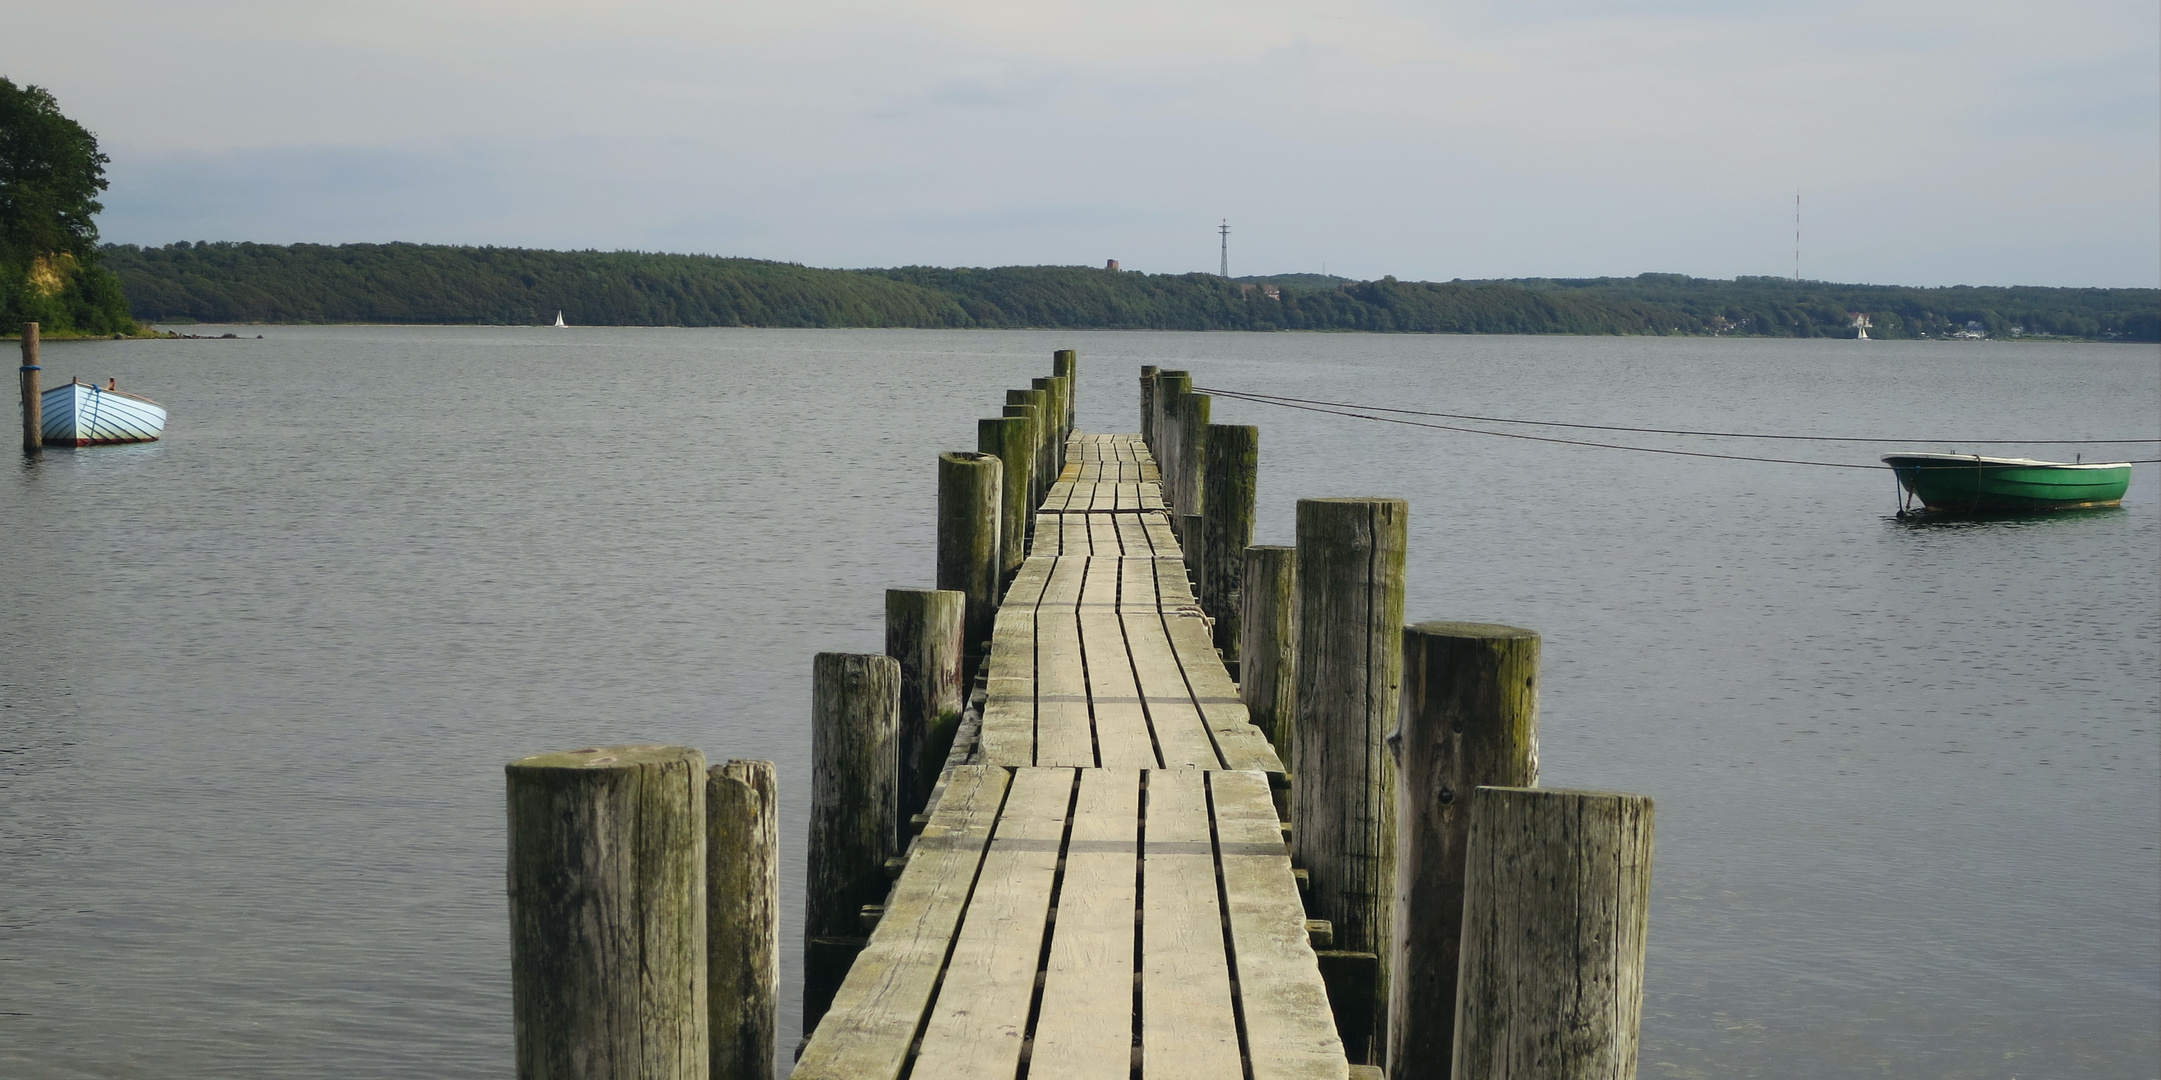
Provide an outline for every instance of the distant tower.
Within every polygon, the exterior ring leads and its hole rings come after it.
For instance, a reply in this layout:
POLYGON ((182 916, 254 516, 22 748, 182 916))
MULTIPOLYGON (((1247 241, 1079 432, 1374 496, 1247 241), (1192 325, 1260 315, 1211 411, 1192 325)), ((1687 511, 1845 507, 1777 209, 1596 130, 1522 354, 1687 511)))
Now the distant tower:
POLYGON ((1226 218, 1219 227, 1219 231, 1221 238, 1221 252, 1220 275, 1228 279, 1227 239, 1230 232, 1226 218))
POLYGON ((1800 269, 1801 219, 1801 197, 1798 188, 1796 192, 1795 234, 1794 281, 1799 282, 1801 278, 1800 269))

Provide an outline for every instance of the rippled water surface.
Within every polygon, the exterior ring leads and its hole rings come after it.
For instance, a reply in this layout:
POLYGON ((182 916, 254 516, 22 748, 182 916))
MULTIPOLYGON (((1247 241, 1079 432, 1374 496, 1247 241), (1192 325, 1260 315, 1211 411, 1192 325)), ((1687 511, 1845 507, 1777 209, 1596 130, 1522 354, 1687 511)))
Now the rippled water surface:
MULTIPOLYGON (((1065 346, 1082 350, 1081 426, 1133 431, 1139 364, 1190 368, 1201 385, 1459 412, 1645 426, 1921 438, 2153 436, 2161 411, 2161 357, 2153 347, 1562 338, 853 331, 256 328, 264 340, 48 343, 47 378, 112 377, 173 410, 159 445, 53 451, 0 477, 0 541, 9 555, 0 632, 0 1076, 308 1078, 506 1076, 510 1069, 501 764, 525 753, 604 741, 676 741, 781 765, 790 942, 800 906, 810 655, 880 649, 883 589, 932 583, 934 453, 973 445, 974 425, 1065 346)), ((1658 800, 1658 844, 1641 1073, 1648 1077, 2154 1077, 2161 1069, 2161 497, 2158 466, 2139 466, 2123 510, 1946 525, 1899 522, 1889 473, 1628 454, 1345 420, 1217 399, 1214 420, 1262 425, 1261 542, 1288 543, 1296 497, 1390 494, 1411 500, 1410 616, 1517 622, 1545 634, 1544 781, 1640 791, 1658 800)), ((1979 450, 1956 443, 1774 444, 1646 437, 1650 445, 1862 463, 1890 449, 1979 450)))

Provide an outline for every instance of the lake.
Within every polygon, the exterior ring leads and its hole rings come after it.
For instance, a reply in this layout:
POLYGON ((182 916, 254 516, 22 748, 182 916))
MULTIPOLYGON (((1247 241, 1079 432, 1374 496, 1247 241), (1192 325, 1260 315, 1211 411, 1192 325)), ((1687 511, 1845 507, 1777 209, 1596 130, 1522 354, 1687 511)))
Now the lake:
MULTIPOLYGON (((975 424, 1067 346, 1081 351, 1080 427, 1136 431, 1138 366, 1190 368, 1198 385, 1437 411, 1614 425, 1864 437, 1828 445, 1601 433, 1597 441, 1860 464, 1897 449, 2151 459, 2156 446, 1962 445, 1961 438, 2152 438, 2161 419, 2161 351, 2152 346, 1704 339, 834 330, 246 327, 247 339, 46 343, 46 381, 110 377, 172 409, 165 442, 11 458, 0 486, 0 540, 10 557, 0 638, 0 1076, 313 1079, 511 1074, 502 764, 525 754, 603 742, 664 741, 778 763, 783 796, 785 1045, 794 1046, 813 653, 882 650, 883 590, 932 584, 936 452, 973 448, 975 424)), ((1952 524, 1902 522, 1890 473, 1626 453, 1372 423, 1217 398, 1214 420, 1261 425, 1259 543, 1290 543, 1296 498, 1385 494, 1410 500, 1409 617, 1514 622, 1544 634, 1543 783, 1652 795, 1658 828, 1640 1075, 1648 1077, 2155 1077, 2161 1065, 2161 466, 2138 465, 2123 509, 1952 524)))

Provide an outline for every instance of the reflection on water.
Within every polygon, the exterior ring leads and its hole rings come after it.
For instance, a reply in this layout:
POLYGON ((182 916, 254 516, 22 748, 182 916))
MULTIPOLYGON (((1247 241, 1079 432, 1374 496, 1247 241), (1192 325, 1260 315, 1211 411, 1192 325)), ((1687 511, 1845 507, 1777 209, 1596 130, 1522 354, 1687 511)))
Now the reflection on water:
MULTIPOLYGON (((1643 339, 706 330, 273 328, 260 340, 47 344, 48 365, 142 386, 173 412, 164 443, 55 452, 0 474, 0 541, 13 558, 0 634, 0 1075, 169 1077, 502 1076, 510 1073, 500 768, 521 754, 608 741, 672 741, 780 763, 788 942, 799 935, 810 658, 817 650, 878 651, 884 588, 931 583, 935 452, 973 446, 974 424, 1066 346, 1081 349, 1081 426, 1131 431, 1139 364, 1193 369, 1227 388, 1462 412, 1682 429, 2151 436, 2161 374, 2152 348, 1643 339)), ((2151 1077, 2161 1070, 2161 869, 2153 807, 2161 804, 2161 484, 2140 466, 2125 509, 2010 519, 1902 522, 1882 474, 1630 455, 1360 423, 1218 399, 1217 422, 1261 424, 1260 543, 1288 543, 1296 497, 1375 493, 1411 501, 1410 615, 1530 625, 1545 634, 1542 755, 1547 783, 1638 790, 1658 799, 1659 834, 1641 1073, 1648 1077, 2151 1077)))

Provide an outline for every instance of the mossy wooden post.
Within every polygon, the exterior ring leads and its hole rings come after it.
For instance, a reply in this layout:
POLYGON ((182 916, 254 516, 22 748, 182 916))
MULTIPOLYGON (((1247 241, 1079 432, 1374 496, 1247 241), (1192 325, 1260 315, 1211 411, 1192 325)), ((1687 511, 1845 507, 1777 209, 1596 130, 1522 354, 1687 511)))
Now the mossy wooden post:
POLYGON ((1008 408, 1019 405, 1034 407, 1036 450, 1035 465, 1032 472, 1031 510, 1040 505, 1046 496, 1051 479, 1048 464, 1049 459, 1048 396, 1043 390, 1008 390, 1006 402, 1008 408))
POLYGON ((1394 1080, 1448 1080, 1454 1045, 1454 1019, 1472 790, 1481 787, 1534 787, 1538 778, 1537 685, 1541 638, 1531 630, 1485 623, 1428 622, 1404 630, 1402 703, 1398 731, 1391 740, 1398 773, 1396 892, 1387 1057, 1394 1080))
POLYGON ((1057 380, 1053 377, 1039 377, 1031 380, 1031 388, 1044 394, 1045 488, 1056 482, 1062 465, 1063 443, 1062 418, 1063 404, 1059 397, 1057 380))
POLYGON ((1180 474, 1182 420, 1179 412, 1184 398, 1190 395, 1191 380, 1189 372, 1172 370, 1159 373, 1155 402, 1156 412, 1157 455, 1164 496, 1176 513, 1188 513, 1190 509, 1178 502, 1177 479, 1180 474))
MULTIPOLYGON (((964 592, 941 590, 888 589, 885 602, 886 654, 898 661, 901 681, 897 742, 899 777, 896 822, 906 822, 925 807, 951 746, 964 706, 963 651, 966 599, 964 592)), ((905 829, 896 844, 905 848, 905 829)))
POLYGON ((1041 505, 1044 486, 1039 468, 1043 443, 1040 418, 1034 405, 1008 405, 1003 407, 1002 416, 1026 420, 1028 426, 1027 481, 1020 491, 1026 508, 1021 519, 1021 549, 1024 559, 1032 536, 1034 510, 1041 505))
POLYGON ((1001 462, 999 579, 1001 583, 1018 570, 1025 556, 1027 525, 1033 509, 1030 499, 1033 481, 1032 457, 1034 453, 1032 423, 1026 417, 981 418, 978 423, 978 452, 997 456, 1001 462))
POLYGON ((1181 429, 1179 437, 1178 514, 1201 516, 1206 514, 1207 429, 1210 424, 1212 398, 1207 395, 1188 393, 1181 396, 1179 415, 1181 429))
POLYGON ((1633 1080, 1636 1070, 1653 841, 1653 806, 1647 797, 1631 794, 1527 788, 1479 787, 1472 792, 1452 1075, 1481 1080, 1565 1078, 1569 1080, 1633 1080))
POLYGON ((1069 380, 1062 376, 1052 376, 1051 381, 1053 424, 1056 430, 1055 467, 1062 472, 1066 460, 1067 442, 1072 430, 1069 418, 1071 407, 1071 386, 1069 380))
POLYGON ((1140 391, 1141 431, 1143 442, 1153 454, 1156 444, 1154 417, 1154 407, 1157 379, 1161 369, 1153 365, 1144 365, 1140 370, 1140 391))
POLYGON ((712 1080, 771 1080, 778 1045, 779 969, 779 822, 775 766, 767 761, 733 760, 708 770, 706 784, 707 997, 712 1080))
POLYGON ((814 1031, 862 945, 861 908, 882 902, 890 883, 885 861, 898 853, 897 783, 898 779, 897 735, 901 676, 899 662, 885 655, 819 653, 814 660, 812 735, 813 774, 806 896, 804 1000, 804 1032, 814 1031))
POLYGON ((1204 611, 1214 622, 1214 641, 1234 673, 1240 670, 1240 589, 1246 550, 1251 544, 1256 503, 1258 430, 1256 426, 1210 424, 1206 429, 1204 491, 1208 494, 1202 506, 1202 552, 1201 601, 1204 611))
POLYGON ((608 1077, 692 1080, 708 1074, 706 835, 706 762, 697 750, 674 746, 637 745, 592 748, 524 757, 506 766, 512 996, 516 1071, 520 1078, 608 1077))
POLYGON ((1341 1035, 1353 1062, 1382 1065, 1394 900, 1395 812, 1394 769, 1384 740, 1396 729, 1401 674, 1407 505, 1397 498, 1300 499, 1296 509, 1298 619, 1293 842, 1295 859, 1310 872, 1309 914, 1333 924, 1335 949, 1321 957, 1341 1035))
POLYGON ((1000 580, 1002 464, 1000 457, 984 453, 950 452, 940 454, 936 588, 963 592, 967 596, 964 648, 964 679, 972 679, 991 633, 1000 580))
POLYGON ((1066 379, 1065 388, 1066 409, 1063 424, 1069 433, 1077 427, 1077 377, 1078 363, 1076 350, 1055 350, 1053 358, 1053 375, 1066 379))
POLYGON ((39 455, 42 450, 42 414, 39 322, 24 322, 22 326, 21 349, 21 363, 19 369, 23 432, 23 450, 26 455, 39 455))
POLYGON ((1295 547, 1251 545, 1245 548, 1240 593, 1239 687, 1251 719, 1270 739, 1287 768, 1295 774, 1296 656, 1297 634, 1296 551, 1295 547))

